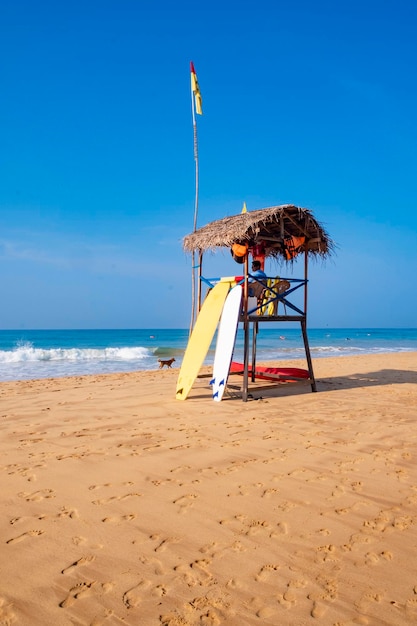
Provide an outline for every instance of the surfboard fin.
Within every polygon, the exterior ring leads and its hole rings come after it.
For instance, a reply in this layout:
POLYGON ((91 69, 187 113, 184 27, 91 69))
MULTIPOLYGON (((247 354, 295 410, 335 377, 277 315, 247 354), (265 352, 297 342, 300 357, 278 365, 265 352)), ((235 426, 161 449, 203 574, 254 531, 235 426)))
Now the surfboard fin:
POLYGON ((218 393, 220 392, 216 391, 213 395, 213 399, 214 398, 218 397, 218 393))
POLYGON ((225 381, 226 380, 222 379, 219 384, 219 386, 222 386, 223 385, 224 387, 225 381))
POLYGON ((213 385, 215 382, 215 378, 214 378, 208 383, 211 385, 213 385))

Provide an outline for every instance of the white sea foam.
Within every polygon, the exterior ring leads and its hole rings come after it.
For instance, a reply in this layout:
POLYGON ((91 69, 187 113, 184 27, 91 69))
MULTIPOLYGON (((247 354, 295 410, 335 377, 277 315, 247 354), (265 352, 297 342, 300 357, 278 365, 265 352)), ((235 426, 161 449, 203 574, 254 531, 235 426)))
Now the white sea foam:
POLYGON ((141 347, 108 348, 102 349, 63 348, 47 349, 34 348, 31 344, 22 344, 10 351, 0 351, 0 363, 11 363, 41 361, 88 361, 92 360, 99 361, 120 361, 139 360, 148 358, 152 356, 152 352, 145 348, 141 347))
POLYGON ((119 348, 109 347, 101 349, 89 348, 53 348, 47 349, 35 348, 29 343, 21 343, 12 350, 6 351, 0 349, 0 381, 53 377, 100 373, 121 372, 157 368, 157 363, 152 351, 143 347, 123 347, 119 348))

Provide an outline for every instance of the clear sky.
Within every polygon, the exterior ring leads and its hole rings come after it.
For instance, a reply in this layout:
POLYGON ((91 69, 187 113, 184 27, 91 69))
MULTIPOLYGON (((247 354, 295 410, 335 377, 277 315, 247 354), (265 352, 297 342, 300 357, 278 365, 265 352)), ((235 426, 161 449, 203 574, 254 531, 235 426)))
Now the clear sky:
MULTIPOLYGON (((414 0, 202 0, 74 0, 65 3, 54 0, 2 0, 0 7, 0 126, 1 130, 0 225, 1 328, 189 328, 192 260, 182 251, 182 238, 193 230, 195 188, 189 62, 194 62, 203 98, 203 116, 198 117, 200 181, 198 226, 240 211, 245 200, 249 210, 287 203, 310 208, 337 244, 337 254, 329 261, 312 265, 310 279, 309 327, 416 327, 417 228, 417 127, 416 40, 417 4, 414 0)), ((205 275, 214 276, 241 273, 227 251, 205 256, 205 275)), ((266 273, 286 273, 270 264, 266 273)))

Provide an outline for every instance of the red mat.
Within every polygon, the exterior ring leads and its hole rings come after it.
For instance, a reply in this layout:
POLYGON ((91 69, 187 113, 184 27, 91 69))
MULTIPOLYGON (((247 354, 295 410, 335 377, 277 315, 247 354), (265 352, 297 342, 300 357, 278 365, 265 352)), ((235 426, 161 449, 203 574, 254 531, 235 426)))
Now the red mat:
MULTIPOLYGON (((280 380, 309 379, 310 377, 308 370, 297 368, 288 368, 257 366, 255 370, 255 378, 269 380, 280 380)), ((230 368, 230 373, 243 374, 244 368, 244 364, 232 361, 230 368)), ((252 375, 252 368, 250 365, 248 369, 250 375, 252 375)))

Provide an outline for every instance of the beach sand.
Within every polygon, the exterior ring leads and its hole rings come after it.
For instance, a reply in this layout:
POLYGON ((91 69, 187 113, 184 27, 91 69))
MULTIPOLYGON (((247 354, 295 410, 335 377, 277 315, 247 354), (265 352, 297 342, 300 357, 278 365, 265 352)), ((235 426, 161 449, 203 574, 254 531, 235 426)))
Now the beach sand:
POLYGON ((32 626, 81 625, 201 626, 292 625, 400 625, 417 623, 417 385, 417 353, 321 359, 313 361, 319 393, 311 393, 310 387, 290 385, 256 393, 248 403, 226 397, 222 403, 212 402, 207 378, 198 380, 186 402, 174 400, 178 369, 136 373, 1 383, 0 497, 1 501, 0 624, 32 626))

